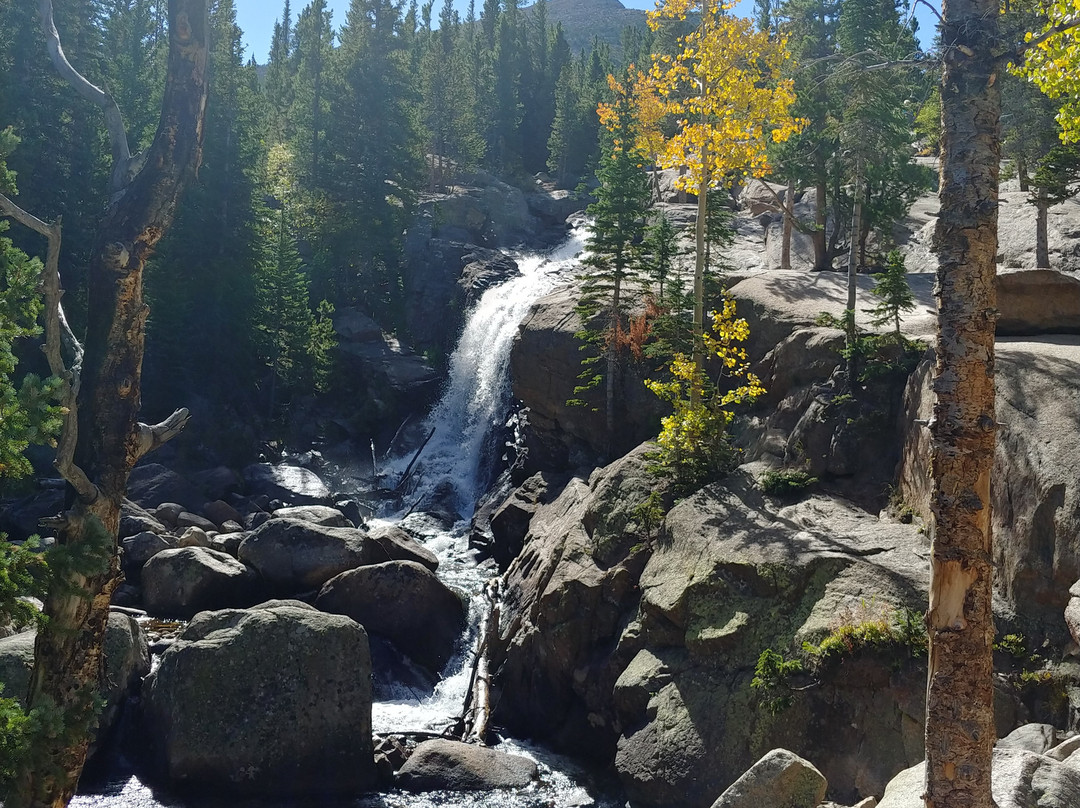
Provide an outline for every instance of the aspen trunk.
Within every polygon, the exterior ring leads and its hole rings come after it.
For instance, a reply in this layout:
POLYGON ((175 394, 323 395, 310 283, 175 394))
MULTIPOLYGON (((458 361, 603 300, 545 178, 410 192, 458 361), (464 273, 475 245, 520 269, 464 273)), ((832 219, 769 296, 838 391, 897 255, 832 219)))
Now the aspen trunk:
POLYGON ((1038 268, 1050 268, 1048 245, 1047 221, 1049 204, 1044 191, 1040 191, 1036 203, 1036 263, 1038 268))
MULTIPOLYGON (((59 708, 68 731, 58 737, 35 737, 33 770, 20 773, 17 800, 35 807, 63 808, 74 794, 85 760, 93 718, 93 703, 102 669, 102 646, 111 595, 118 581, 117 535, 122 501, 130 469, 142 454, 157 445, 138 422, 145 324, 148 311, 142 299, 143 270, 150 253, 172 219, 179 194, 200 161, 207 87, 205 76, 208 19, 206 0, 169 0, 169 64, 159 128, 143 168, 123 183, 104 219, 89 266, 87 335, 78 401, 78 431, 73 460, 90 481, 57 523, 59 544, 92 546, 102 565, 68 573, 52 587, 44 605, 49 621, 38 633, 29 697, 29 708, 59 708)), ((51 25, 51 3, 42 2, 42 8, 51 25)))
POLYGON ((781 270, 791 270, 791 244, 794 213, 793 209, 794 203, 794 180, 789 178, 784 201, 781 259, 781 270))
MULTIPOLYGON (((696 256, 694 282, 694 306, 692 326, 693 349, 692 358, 695 369, 695 380, 691 386, 691 405, 696 406, 700 403, 702 394, 701 380, 704 376, 704 289, 706 221, 707 213, 707 198, 709 183, 707 173, 703 170, 698 190, 698 203, 696 227, 696 256)), ((702 165, 707 165, 704 153, 702 165)))
POLYGON ((999 160, 1000 83, 991 49, 998 40, 999 7, 996 0, 946 0, 943 6, 942 151, 939 219, 936 228, 939 322, 933 383, 935 402, 931 429, 932 510, 931 587, 927 621, 930 640, 926 732, 926 805, 930 808, 992 808, 991 769, 994 739, 992 668, 992 586, 990 478, 995 444, 994 351, 999 160))

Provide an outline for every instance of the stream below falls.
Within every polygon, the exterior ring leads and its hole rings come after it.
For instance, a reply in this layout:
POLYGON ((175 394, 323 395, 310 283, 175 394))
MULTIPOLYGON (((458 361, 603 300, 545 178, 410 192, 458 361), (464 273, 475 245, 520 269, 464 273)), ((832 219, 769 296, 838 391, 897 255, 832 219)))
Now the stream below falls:
MULTIPOLYGON (((512 402, 508 372, 511 346, 518 328, 534 301, 553 288, 562 274, 568 272, 582 252, 587 229, 579 225, 562 244, 549 252, 515 254, 521 274, 487 290, 470 312, 458 344, 450 360, 448 379, 442 396, 427 419, 423 433, 435 432, 409 476, 410 492, 402 512, 381 514, 378 519, 403 526, 440 557, 439 578, 470 598, 469 625, 455 655, 432 692, 418 692, 415 683, 387 680, 375 672, 374 734, 437 733, 456 723, 463 711, 470 684, 479 631, 489 606, 483 588, 497 572, 491 562, 479 563, 468 542, 470 519, 477 502, 492 483, 512 402), (423 502, 436 499, 462 517, 449 529, 423 511, 423 502)), ((433 808, 440 805, 473 808, 620 808, 624 803, 610 781, 596 777, 573 761, 520 741, 505 738, 496 748, 535 759, 541 772, 540 782, 526 790, 483 793, 447 792, 408 793, 395 790, 335 801, 332 805, 355 808, 433 808)), ((274 804, 266 800, 178 796, 144 782, 139 765, 128 757, 124 743, 115 743, 96 770, 89 770, 72 805, 78 808, 216 808, 233 805, 260 808, 274 804)), ((390 461, 384 475, 396 480, 406 472, 411 455, 390 461)), ((327 800, 311 800, 310 805, 328 806, 327 800)))

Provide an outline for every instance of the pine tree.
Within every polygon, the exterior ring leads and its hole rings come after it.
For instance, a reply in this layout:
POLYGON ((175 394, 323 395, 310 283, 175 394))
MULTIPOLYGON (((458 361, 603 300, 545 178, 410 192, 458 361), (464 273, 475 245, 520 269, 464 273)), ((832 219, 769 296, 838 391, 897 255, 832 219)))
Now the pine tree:
POLYGON ((604 352, 603 374, 592 372, 597 357, 585 360, 582 385, 574 390, 578 396, 598 385, 602 374, 606 382, 605 412, 609 449, 615 438, 615 391, 619 381, 619 369, 626 333, 627 289, 638 276, 635 245, 642 237, 651 194, 647 177, 642 169, 643 157, 635 148, 636 136, 632 84, 619 82, 612 77, 609 81, 614 100, 600 106, 599 115, 604 127, 603 157, 597 175, 601 183, 596 192, 596 201, 587 209, 593 220, 584 261, 587 271, 582 277, 582 294, 578 310, 586 326, 578 336, 604 352), (591 326, 591 322, 598 315, 600 327, 591 326))
POLYGON ((147 272, 147 296, 151 303, 146 385, 148 402, 171 402, 191 388, 217 390, 239 410, 244 408, 243 394, 257 381, 254 310, 255 284, 253 269, 261 257, 259 218, 266 155, 265 136, 268 106, 260 95, 255 69, 246 63, 233 0, 217 0, 211 11, 208 74, 210 84, 202 171, 181 202, 173 228, 163 241, 147 272))
POLYGON ((867 312, 871 315, 871 323, 875 326, 893 325, 895 341, 899 344, 903 341, 900 328, 902 312, 915 310, 916 304, 907 278, 904 259, 899 250, 893 249, 887 256, 885 272, 873 274, 876 284, 871 293, 879 299, 879 303, 867 312))

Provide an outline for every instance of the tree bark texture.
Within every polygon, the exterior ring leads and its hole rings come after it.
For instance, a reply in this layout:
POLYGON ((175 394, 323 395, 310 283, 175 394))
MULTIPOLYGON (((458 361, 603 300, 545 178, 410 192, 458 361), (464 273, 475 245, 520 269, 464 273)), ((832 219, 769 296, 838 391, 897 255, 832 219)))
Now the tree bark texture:
MULTIPOLYGON (((103 221, 89 267, 88 320, 81 384, 78 396, 78 434, 74 461, 97 489, 90 495, 76 495, 62 519, 56 540, 69 548, 95 541, 103 544, 100 569, 70 569, 51 590, 44 606, 50 621, 37 635, 35 666, 30 689, 30 708, 61 711, 68 727, 80 729, 93 723, 92 702, 102 668, 102 645, 111 595, 118 581, 117 538, 120 510, 129 472, 139 457, 182 427, 187 411, 178 412, 163 431, 138 424, 145 323, 149 311, 142 300, 143 270, 148 257, 172 219, 180 193, 200 163, 207 92, 206 72, 208 17, 206 0, 169 0, 169 63, 159 128, 140 170, 115 195, 103 221)), ((19 795, 29 805, 62 808, 74 794, 86 755, 90 736, 81 730, 44 739, 34 755, 38 762, 20 778, 19 795)))
POLYGON ((823 158, 819 157, 816 169, 817 180, 816 184, 815 217, 815 229, 813 233, 814 259, 814 270, 819 271, 824 271, 831 268, 827 238, 827 176, 823 158))
POLYGON ((997 314, 995 285, 1000 144, 1000 89, 994 52, 999 43, 997 0, 946 0, 943 5, 942 150, 939 220, 935 231, 939 317, 933 385, 935 399, 931 433, 931 457, 933 533, 930 600, 927 621, 930 639, 926 733, 926 805, 930 808, 991 808, 991 767, 994 738, 992 672, 992 580, 990 479, 996 431, 994 389, 994 333, 997 314))
POLYGON ((701 400, 702 393, 700 380, 704 378, 704 283, 706 248, 706 229, 709 182, 708 175, 704 168, 707 164, 704 152, 702 162, 702 175, 698 190, 696 230, 696 253, 694 283, 694 304, 692 326, 693 332, 692 337, 693 341, 692 358, 695 369, 695 380, 691 387, 691 405, 696 406, 701 400))
POLYGON ((791 244, 794 214, 794 180, 789 178, 784 200, 782 232, 781 269, 786 270, 791 270, 791 244))
POLYGON ((1045 192, 1040 192, 1035 204, 1036 210, 1036 267, 1045 269, 1050 267, 1047 226, 1048 222, 1048 210, 1049 204, 1045 192))

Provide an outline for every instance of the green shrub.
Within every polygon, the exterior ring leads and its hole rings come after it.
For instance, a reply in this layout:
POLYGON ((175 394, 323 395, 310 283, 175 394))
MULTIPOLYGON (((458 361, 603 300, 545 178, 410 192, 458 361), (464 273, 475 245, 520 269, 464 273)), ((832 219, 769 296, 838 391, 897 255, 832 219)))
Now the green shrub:
POLYGON ((759 657, 755 669, 755 674, 751 682, 751 688, 760 692, 763 704, 774 716, 791 706, 793 692, 785 680, 790 676, 803 672, 804 665, 797 659, 785 659, 783 655, 770 649, 765 649, 759 657))
POLYGON ((804 491, 812 485, 818 482, 818 478, 814 477, 803 471, 794 469, 778 469, 764 472, 758 479, 758 486, 765 493, 773 496, 782 497, 793 495, 804 491))

